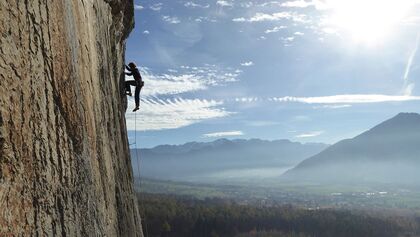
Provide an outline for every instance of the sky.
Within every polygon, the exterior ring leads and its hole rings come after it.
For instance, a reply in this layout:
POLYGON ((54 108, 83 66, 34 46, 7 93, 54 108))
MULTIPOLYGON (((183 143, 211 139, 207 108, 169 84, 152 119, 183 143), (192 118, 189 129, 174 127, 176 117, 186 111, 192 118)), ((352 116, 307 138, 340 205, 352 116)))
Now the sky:
POLYGON ((221 138, 236 139, 260 138, 270 140, 287 139, 304 143, 313 142, 334 143, 340 140, 353 137, 390 118, 401 112, 420 112, 420 12, 420 0, 293 0, 289 1, 263 0, 135 0, 135 15, 136 25, 127 42, 126 62, 135 62, 140 68, 145 84, 141 94, 141 109, 135 113, 130 112, 134 105, 133 97, 129 99, 129 108, 126 115, 130 142, 133 146, 144 148, 164 144, 180 144, 191 141, 204 142, 221 138))

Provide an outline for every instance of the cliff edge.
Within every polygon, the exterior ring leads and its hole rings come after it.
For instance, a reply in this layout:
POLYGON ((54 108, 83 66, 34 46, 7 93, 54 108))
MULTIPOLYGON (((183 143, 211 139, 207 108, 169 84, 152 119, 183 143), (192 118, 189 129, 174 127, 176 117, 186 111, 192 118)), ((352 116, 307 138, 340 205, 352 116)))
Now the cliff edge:
POLYGON ((124 113, 124 98, 121 94, 125 41, 134 24, 132 0, 41 0, 17 1, 0 1, 0 236, 142 236, 141 223, 134 191, 124 113))

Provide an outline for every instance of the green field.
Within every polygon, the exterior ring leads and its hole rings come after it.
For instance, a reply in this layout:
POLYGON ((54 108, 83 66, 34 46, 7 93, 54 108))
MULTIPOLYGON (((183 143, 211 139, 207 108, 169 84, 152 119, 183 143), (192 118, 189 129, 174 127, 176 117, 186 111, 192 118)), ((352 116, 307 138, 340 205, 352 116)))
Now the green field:
POLYGON ((300 206, 308 208, 323 208, 327 207, 342 208, 364 208, 395 209, 408 210, 416 212, 420 212, 420 189, 405 187, 391 187, 385 186, 381 187, 376 185, 374 188, 369 186, 330 186, 311 184, 271 183, 259 184, 239 184, 233 185, 207 184, 156 180, 148 179, 141 179, 141 183, 136 179, 136 190, 145 193, 182 195, 194 197, 199 199, 212 198, 222 198, 238 200, 244 202, 269 204, 273 203, 300 206))

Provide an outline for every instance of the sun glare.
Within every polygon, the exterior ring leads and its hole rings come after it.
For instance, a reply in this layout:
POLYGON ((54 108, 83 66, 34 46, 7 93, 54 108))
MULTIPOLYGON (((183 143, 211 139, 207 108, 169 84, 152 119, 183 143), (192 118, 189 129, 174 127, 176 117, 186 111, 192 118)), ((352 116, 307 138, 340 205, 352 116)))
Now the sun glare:
POLYGON ((355 41, 363 43, 374 44, 387 39, 392 33, 414 5, 413 0, 327 0, 326 4, 331 11, 331 16, 328 20, 329 24, 333 25, 337 30, 350 36, 355 41))

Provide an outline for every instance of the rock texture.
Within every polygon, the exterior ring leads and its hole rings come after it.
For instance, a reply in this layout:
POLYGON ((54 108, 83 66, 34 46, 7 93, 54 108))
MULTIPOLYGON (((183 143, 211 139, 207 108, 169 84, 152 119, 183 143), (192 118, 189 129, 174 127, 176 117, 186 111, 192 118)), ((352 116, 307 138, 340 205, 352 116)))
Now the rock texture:
POLYGON ((133 26, 133 0, 1 0, 0 5, 0 236, 142 236, 141 223, 133 187, 133 178, 130 162, 121 88, 123 77, 123 60, 126 39, 133 26))

